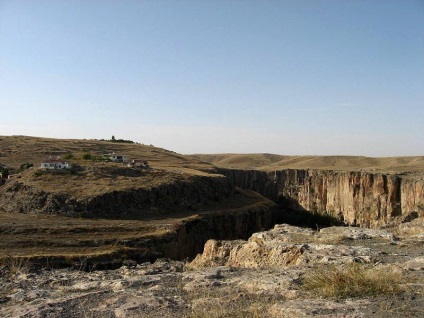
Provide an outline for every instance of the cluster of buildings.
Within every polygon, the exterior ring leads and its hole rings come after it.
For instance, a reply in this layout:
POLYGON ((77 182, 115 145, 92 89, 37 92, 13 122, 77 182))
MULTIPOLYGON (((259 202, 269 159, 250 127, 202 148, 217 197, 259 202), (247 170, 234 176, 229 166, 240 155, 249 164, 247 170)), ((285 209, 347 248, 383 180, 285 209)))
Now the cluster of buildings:
MULTIPOLYGON (((147 169, 151 169, 148 163, 149 162, 144 160, 134 159, 130 162, 128 162, 128 157, 123 155, 115 154, 114 152, 109 154, 105 154, 101 156, 103 159, 112 161, 113 162, 124 163, 128 163, 127 166, 130 167, 138 167, 147 169)), ((40 168, 45 169, 71 169, 72 165, 68 162, 63 160, 59 157, 53 159, 50 157, 41 163, 40 168)))
MULTIPOLYGON (((113 161, 111 162, 126 163, 128 167, 135 167, 145 169, 152 169, 149 165, 148 161, 144 160, 134 159, 129 162, 126 156, 115 154, 114 152, 110 154, 101 155, 103 159, 113 161)), ((64 160, 59 157, 54 158, 50 157, 43 161, 40 166, 41 169, 47 169, 51 170, 62 169, 72 169, 72 164, 64 160)), ((14 176, 8 173, 4 173, 1 171, 8 171, 7 167, 0 164, 0 180, 0 185, 5 184, 7 180, 14 176)))
MULTIPOLYGON (((145 169, 152 169, 149 165, 148 161, 144 160, 134 159, 131 161, 129 161, 127 156, 115 154, 114 152, 110 154, 101 155, 103 159, 113 161, 111 162, 126 163, 128 167, 135 167, 145 169)), ((72 169, 72 164, 64 160, 59 156, 55 158, 50 157, 43 161, 40 166, 41 169, 47 169, 51 170, 62 169, 72 169)), ((8 171, 7 166, 0 165, 0 168, 5 168, 0 170, 0 185, 5 184, 7 180, 14 176, 8 173, 3 175, 2 171, 8 171)))

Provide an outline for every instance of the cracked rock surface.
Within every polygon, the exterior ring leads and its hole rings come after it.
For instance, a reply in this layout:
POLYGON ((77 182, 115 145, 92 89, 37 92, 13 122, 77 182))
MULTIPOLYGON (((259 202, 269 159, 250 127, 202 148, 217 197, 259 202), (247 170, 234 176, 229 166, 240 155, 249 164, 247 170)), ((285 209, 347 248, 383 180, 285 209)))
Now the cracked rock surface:
POLYGON ((424 230, 419 222, 415 221, 395 229, 374 230, 348 227, 331 227, 318 231, 281 224, 268 231, 253 234, 247 241, 208 241, 203 252, 190 263, 185 263, 168 259, 159 259, 155 263, 129 264, 118 269, 88 272, 63 269, 28 270, 23 266, 14 272, 10 266, 1 267, 0 296, 0 317, 7 317, 233 317, 424 317, 424 244, 419 233, 424 230), (372 268, 384 268, 405 277, 402 291, 393 295, 380 295, 339 298, 325 298, 301 287, 303 277, 317 268, 332 266, 339 267, 356 262, 372 268))

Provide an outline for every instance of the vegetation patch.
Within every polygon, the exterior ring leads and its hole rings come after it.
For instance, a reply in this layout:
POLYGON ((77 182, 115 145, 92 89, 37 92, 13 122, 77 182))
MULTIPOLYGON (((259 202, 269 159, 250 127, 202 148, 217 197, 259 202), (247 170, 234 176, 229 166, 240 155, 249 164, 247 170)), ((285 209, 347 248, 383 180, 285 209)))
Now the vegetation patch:
POLYGON ((68 153, 64 155, 63 158, 64 160, 68 160, 74 158, 74 157, 72 153, 68 153))
POLYGON ((328 266, 321 268, 312 269, 302 280, 302 289, 316 292, 319 296, 333 298, 365 297, 369 296, 386 295, 393 295, 402 291, 401 284, 405 281, 400 273, 386 267, 382 268, 370 268, 363 264, 353 263, 342 267, 328 266))
POLYGON ((93 156, 89 153, 85 153, 82 155, 82 159, 87 160, 91 160, 93 156))
POLYGON ((220 318, 224 317, 233 318, 263 318, 270 317, 267 313, 270 307, 282 299, 281 296, 260 294, 232 293, 224 296, 221 292, 211 289, 199 290, 194 293, 189 293, 189 299, 192 305, 191 308, 184 317, 193 318, 220 318))
POLYGON ((23 171, 28 169, 34 166, 33 163, 26 162, 22 164, 21 163, 19 171, 23 171))
POLYGON ((29 272, 30 267, 29 262, 29 258, 27 257, 18 257, 6 256, 8 257, 1 258, 0 261, 0 273, 10 276, 17 274, 24 274, 29 272))
POLYGON ((0 173, 4 179, 8 179, 7 178, 9 174, 9 169, 7 167, 0 165, 0 173))
MULTIPOLYGON (((111 136, 113 137, 109 140, 105 140, 109 142, 124 143, 128 143, 132 144, 135 142, 131 140, 120 139, 116 139, 115 136, 111 136)), ((102 138, 101 141, 104 141, 102 138)))

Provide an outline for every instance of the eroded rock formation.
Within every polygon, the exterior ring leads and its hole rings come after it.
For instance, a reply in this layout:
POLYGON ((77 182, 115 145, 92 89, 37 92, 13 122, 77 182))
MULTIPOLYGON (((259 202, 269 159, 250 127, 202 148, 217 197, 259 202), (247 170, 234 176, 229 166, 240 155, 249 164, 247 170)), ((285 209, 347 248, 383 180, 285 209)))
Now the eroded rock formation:
POLYGON ((375 230, 354 228, 336 227, 327 228, 317 233, 309 229, 303 229, 287 225, 276 225, 272 230, 255 233, 246 241, 223 241, 209 240, 205 245, 204 251, 191 262, 190 267, 197 268, 208 266, 228 266, 248 268, 260 268, 298 266, 303 266, 317 264, 342 264, 354 262, 369 263, 373 256, 371 249, 366 247, 341 244, 328 244, 328 242, 339 242, 345 239, 351 240, 366 239, 382 239, 387 242, 393 242, 395 238, 392 233, 382 230, 375 230))
POLYGON ((293 209, 310 211, 329 214, 342 220, 347 224, 374 228, 386 225, 398 219, 406 217, 414 211, 416 217, 424 217, 424 175, 417 173, 405 174, 387 174, 358 171, 340 171, 291 169, 269 172, 254 170, 244 170, 220 169, 220 172, 227 176, 236 186, 256 191, 269 198, 282 201, 285 206, 293 209))

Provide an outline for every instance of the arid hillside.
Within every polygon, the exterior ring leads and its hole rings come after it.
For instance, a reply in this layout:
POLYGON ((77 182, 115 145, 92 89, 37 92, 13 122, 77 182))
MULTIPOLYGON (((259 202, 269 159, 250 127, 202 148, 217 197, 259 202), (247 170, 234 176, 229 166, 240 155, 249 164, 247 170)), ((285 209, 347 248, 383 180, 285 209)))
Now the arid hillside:
POLYGON ((60 214, 70 216, 104 217, 121 218, 131 213, 136 215, 157 214, 162 211, 170 213, 181 208, 193 208, 231 195, 233 188, 228 179, 221 175, 205 172, 213 170, 213 166, 193 158, 188 158, 173 152, 152 146, 128 143, 93 140, 69 140, 16 136, 0 138, 0 163, 10 169, 13 175, 0 189, 0 209, 7 212, 60 214), (130 161, 134 159, 148 162, 150 168, 133 166, 129 166, 124 162, 105 161, 102 155, 110 153, 124 156, 130 161), (40 169, 40 163, 51 157, 64 159, 72 165, 72 169, 40 169), (26 162, 34 165, 28 169, 21 169, 26 162))
POLYGON ((239 169, 256 169, 266 171, 270 171, 288 169, 309 169, 332 170, 355 171, 362 170, 386 173, 387 172, 403 172, 424 171, 424 156, 404 157, 384 157, 376 158, 360 156, 287 156, 263 153, 264 154, 200 154, 190 155, 189 157, 201 160, 222 168, 239 169))
POLYGON ((189 170, 205 169, 210 168, 210 164, 202 162, 195 158, 187 157, 165 149, 152 146, 134 143, 125 143, 95 140, 65 139, 59 139, 23 136, 0 136, 0 164, 8 166, 9 168, 18 169, 20 165, 26 162, 33 163, 37 168, 43 160, 50 156, 55 157, 71 154, 75 157, 71 161, 81 159, 82 155, 86 153, 97 156, 113 152, 127 156, 130 160, 134 159, 147 160, 153 168, 170 169, 182 170, 186 172, 190 172, 189 170))

